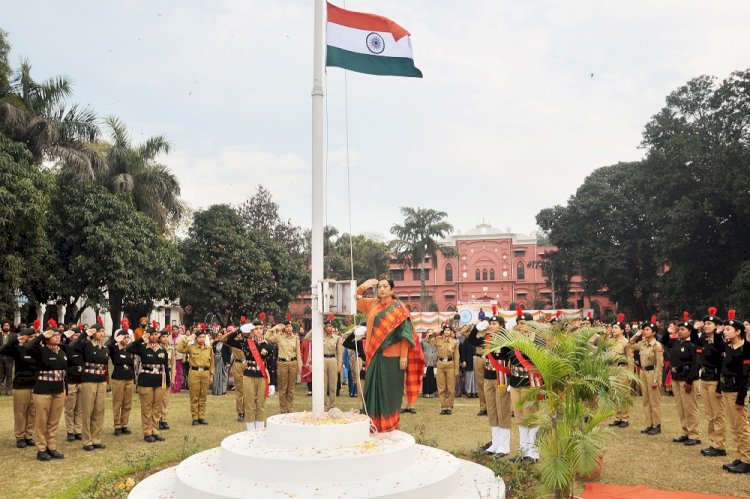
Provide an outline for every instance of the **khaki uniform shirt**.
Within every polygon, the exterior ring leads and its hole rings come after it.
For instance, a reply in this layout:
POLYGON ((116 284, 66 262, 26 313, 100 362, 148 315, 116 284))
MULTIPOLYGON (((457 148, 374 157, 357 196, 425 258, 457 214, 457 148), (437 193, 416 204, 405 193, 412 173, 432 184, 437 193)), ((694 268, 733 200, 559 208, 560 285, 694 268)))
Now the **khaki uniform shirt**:
POLYGON ((450 358, 454 365, 455 369, 458 369, 459 365, 459 357, 460 357, 457 340, 453 338, 447 338, 442 336, 440 337, 428 337, 425 341, 436 348, 438 357, 438 361, 450 358))
POLYGON ((640 351, 640 361, 642 369, 653 366, 657 379, 661 380, 664 365, 663 354, 664 350, 663 345, 654 338, 648 340, 634 341, 635 337, 629 341, 629 346, 631 351, 640 351))
POLYGON ((215 366, 214 363, 214 353, 212 348, 208 345, 200 346, 197 344, 188 344, 188 340, 186 337, 178 346, 177 350, 181 353, 189 355, 189 363, 190 367, 203 368, 208 368, 211 375, 213 376, 215 366))
POLYGON ((335 356, 336 358, 337 366, 341 366, 343 363, 343 348, 341 340, 338 336, 332 335, 324 335, 323 341, 324 351, 324 356, 335 356))
POLYGON ((266 336, 266 341, 276 344, 278 348, 278 361, 282 362, 294 359, 301 368, 301 359, 299 339, 298 335, 293 333, 289 334, 277 330, 273 330, 268 334, 266 336))

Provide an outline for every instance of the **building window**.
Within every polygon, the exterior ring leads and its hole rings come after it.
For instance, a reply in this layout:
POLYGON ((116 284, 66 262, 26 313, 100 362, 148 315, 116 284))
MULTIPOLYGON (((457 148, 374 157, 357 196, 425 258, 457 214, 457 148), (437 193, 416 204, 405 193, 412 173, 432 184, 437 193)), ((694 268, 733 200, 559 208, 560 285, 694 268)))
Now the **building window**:
POLYGON ((525 268, 523 263, 519 261, 517 268, 517 279, 520 280, 524 280, 525 278, 525 268))
POLYGON ((478 269, 476 269, 475 274, 475 280, 478 281, 481 279, 480 274, 480 270, 478 269))
POLYGON ((489 272, 489 279, 491 280, 495 280, 495 273, 494 268, 491 268, 489 272))
POLYGON ((452 266, 451 264, 447 264, 445 268, 445 281, 448 282, 452 282, 453 280, 453 271, 452 266))
POLYGON ((391 277, 393 281, 403 281, 404 279, 404 270, 402 269, 393 269, 395 270, 391 270, 391 277))
POLYGON ((514 249, 513 252, 515 257, 521 257, 525 256, 525 249, 514 249))
POLYGON ((483 269, 482 270, 482 280, 485 281, 488 279, 488 273, 486 268, 485 268, 483 269))
MULTIPOLYGON (((420 281, 421 277, 420 276, 420 270, 418 269, 413 269, 412 272, 412 280, 416 281, 420 281)), ((424 269, 425 282, 429 280, 429 270, 431 269, 424 269)))

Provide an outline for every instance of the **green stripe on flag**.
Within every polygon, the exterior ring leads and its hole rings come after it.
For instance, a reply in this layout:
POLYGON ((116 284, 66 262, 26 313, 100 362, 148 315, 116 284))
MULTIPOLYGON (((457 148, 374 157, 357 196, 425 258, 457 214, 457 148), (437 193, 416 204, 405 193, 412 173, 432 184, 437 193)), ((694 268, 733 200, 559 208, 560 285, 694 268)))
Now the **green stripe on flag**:
POLYGON ((414 66, 413 59, 402 57, 387 57, 358 53, 345 50, 332 46, 327 46, 327 57, 326 66, 331 66, 338 67, 357 72, 375 75, 387 75, 411 77, 423 77, 421 71, 414 66))

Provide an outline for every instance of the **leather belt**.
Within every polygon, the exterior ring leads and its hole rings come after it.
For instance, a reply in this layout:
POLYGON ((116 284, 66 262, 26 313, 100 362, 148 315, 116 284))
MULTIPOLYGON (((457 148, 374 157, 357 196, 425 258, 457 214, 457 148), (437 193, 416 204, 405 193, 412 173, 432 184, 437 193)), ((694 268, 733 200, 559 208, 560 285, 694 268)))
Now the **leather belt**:
POLYGON ((324 355, 324 358, 334 358, 337 356, 335 355, 324 355))
POLYGON ((451 356, 452 357, 442 358, 437 359, 442 362, 449 362, 453 361, 453 357, 451 356))
POLYGON ((644 369, 642 370, 649 371, 653 371, 655 368, 655 366, 647 366, 642 368, 644 369))
POLYGON ((288 359, 279 357, 278 360, 278 361, 283 362, 287 362, 296 361, 297 359, 298 358, 294 357, 288 359))
POLYGON ((192 367, 192 365, 190 369, 194 371, 200 371, 198 372, 208 371, 211 369, 207 367, 192 367))

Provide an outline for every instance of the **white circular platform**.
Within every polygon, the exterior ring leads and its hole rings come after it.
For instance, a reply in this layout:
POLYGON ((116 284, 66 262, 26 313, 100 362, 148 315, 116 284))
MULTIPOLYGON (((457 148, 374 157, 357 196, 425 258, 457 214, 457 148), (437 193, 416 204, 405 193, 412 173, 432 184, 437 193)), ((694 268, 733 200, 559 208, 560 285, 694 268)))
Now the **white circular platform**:
MULTIPOLYGON (((411 435, 398 431, 361 437, 362 418, 350 414, 350 421, 312 420, 305 412, 275 416, 268 419, 268 429, 238 433, 225 438, 219 447, 198 453, 184 460, 177 466, 157 473, 140 482, 130 493, 129 499, 176 498, 184 499, 261 497, 266 498, 363 498, 368 497, 425 499, 437 497, 448 498, 505 497, 504 483, 487 468, 455 457, 439 449, 417 445, 411 435), (303 445, 294 447, 286 431, 298 438, 303 445)), ((365 429, 369 428, 369 421, 364 419, 365 429)))

